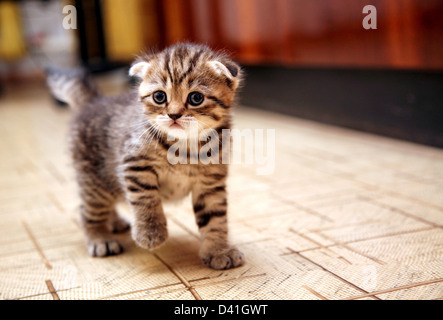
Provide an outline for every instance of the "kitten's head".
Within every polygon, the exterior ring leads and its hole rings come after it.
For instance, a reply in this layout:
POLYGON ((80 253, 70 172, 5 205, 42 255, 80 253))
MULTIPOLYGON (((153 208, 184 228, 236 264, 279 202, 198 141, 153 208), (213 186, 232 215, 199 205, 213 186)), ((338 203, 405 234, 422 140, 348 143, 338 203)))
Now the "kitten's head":
POLYGON ((185 132, 188 136, 194 134, 197 127, 199 135, 203 130, 210 129, 217 130, 229 127, 231 107, 233 103, 236 91, 241 81, 241 70, 239 66, 223 54, 215 53, 205 46, 185 43, 175 45, 166 49, 161 52, 142 56, 137 59, 130 69, 129 74, 141 79, 138 91, 140 100, 144 106, 145 112, 151 122, 165 133, 175 136, 180 136, 185 132))

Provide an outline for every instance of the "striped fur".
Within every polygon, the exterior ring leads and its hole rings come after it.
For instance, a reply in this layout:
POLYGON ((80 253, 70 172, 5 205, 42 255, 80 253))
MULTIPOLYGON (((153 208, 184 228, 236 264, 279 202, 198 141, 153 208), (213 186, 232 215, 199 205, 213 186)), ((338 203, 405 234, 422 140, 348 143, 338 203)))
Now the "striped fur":
MULTIPOLYGON (((81 211, 82 222, 86 235, 89 253, 94 256, 104 256, 121 253, 123 248, 113 233, 128 230, 129 224, 120 218, 115 210, 115 205, 122 199, 126 200, 135 215, 132 227, 132 237, 139 246, 148 249, 153 249, 164 243, 168 235, 166 219, 161 202, 179 200, 191 193, 195 216, 202 238, 200 254, 203 262, 215 269, 225 269, 242 265, 244 261, 243 253, 228 243, 226 178, 228 173, 228 165, 221 164, 170 164, 167 160, 167 151, 174 142, 167 139, 168 134, 174 136, 183 131, 191 135, 191 124, 197 125, 199 134, 208 129, 215 129, 221 139, 222 129, 230 129, 232 107, 242 76, 240 67, 224 55, 212 51, 206 46, 191 44, 178 44, 160 52, 142 55, 135 61, 130 70, 130 75, 139 78, 139 83, 135 89, 118 97, 101 97, 84 74, 66 73, 56 70, 48 73, 48 83, 52 91, 57 93, 57 97, 73 105, 76 111, 72 126, 71 147, 82 202, 81 211), (188 98, 189 92, 200 92, 204 98, 200 106, 192 106, 188 98), (161 90, 167 95, 166 101, 160 105, 154 100, 155 92, 161 90), (174 122, 169 115, 179 116, 176 121, 179 129, 170 126, 174 122)), ((188 153, 188 160, 196 156, 188 153)))

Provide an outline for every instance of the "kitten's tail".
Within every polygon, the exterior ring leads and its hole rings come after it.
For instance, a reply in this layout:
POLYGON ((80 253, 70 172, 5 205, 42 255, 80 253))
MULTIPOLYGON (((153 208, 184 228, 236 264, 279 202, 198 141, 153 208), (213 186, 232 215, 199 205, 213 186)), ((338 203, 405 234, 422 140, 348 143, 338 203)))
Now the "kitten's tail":
POLYGON ((100 95, 97 87, 91 79, 89 74, 86 70, 78 68, 76 69, 70 69, 50 66, 45 69, 47 77, 47 85, 55 98, 68 104, 76 111, 81 110, 86 104, 100 95))

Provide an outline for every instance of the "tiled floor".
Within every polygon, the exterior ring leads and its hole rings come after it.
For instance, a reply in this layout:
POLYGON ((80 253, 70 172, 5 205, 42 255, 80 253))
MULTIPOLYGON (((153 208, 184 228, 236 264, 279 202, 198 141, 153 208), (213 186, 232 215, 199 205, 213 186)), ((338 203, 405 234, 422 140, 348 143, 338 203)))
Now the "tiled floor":
MULTIPOLYGON (((275 170, 271 175, 256 175, 260 163, 232 165, 229 185, 231 238, 247 255, 247 263, 243 267, 225 271, 216 271, 203 266, 198 257, 198 235, 190 203, 186 200, 182 205, 165 207, 169 220, 170 237, 165 245, 151 254, 135 246, 130 239, 125 239, 126 251, 123 255, 101 259, 88 257, 78 224, 77 206, 79 202, 67 151, 66 134, 70 111, 56 108, 42 89, 23 87, 0 98, 0 299, 443 299, 443 150, 393 140, 264 112, 244 107, 236 110, 236 128, 276 129, 275 170)), ((129 217, 127 208, 121 206, 121 212, 129 217)))

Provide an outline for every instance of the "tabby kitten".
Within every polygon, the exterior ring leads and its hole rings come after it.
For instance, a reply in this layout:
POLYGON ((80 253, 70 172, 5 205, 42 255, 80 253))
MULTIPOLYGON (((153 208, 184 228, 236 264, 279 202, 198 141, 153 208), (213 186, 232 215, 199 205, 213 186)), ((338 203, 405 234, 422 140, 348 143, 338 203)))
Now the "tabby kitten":
MULTIPOLYGON (((239 266, 244 263, 244 255, 228 242, 226 178, 228 173, 228 165, 220 163, 198 164, 183 163, 171 164, 167 159, 168 149, 176 142, 170 139, 186 133, 189 140, 195 139, 192 132, 201 134, 206 130, 215 130, 221 141, 222 130, 231 127, 231 111, 236 91, 241 80, 241 68, 223 54, 213 52, 206 46, 186 43, 172 46, 160 52, 144 55, 138 58, 129 70, 129 74, 140 79, 136 89, 117 97, 102 97, 84 72, 48 69, 48 84, 56 98, 69 103, 75 111, 71 135, 71 150, 82 202, 81 207, 81 222, 86 235, 88 252, 93 256, 102 257, 121 253, 123 248, 113 233, 128 230, 129 224, 116 214, 115 205, 120 200, 126 200, 134 214, 132 237, 139 246, 151 250, 163 244, 168 235, 166 219, 161 202, 180 199, 191 193, 196 222, 199 228, 202 242, 199 254, 204 263, 215 269, 225 269, 239 266), (198 131, 191 131, 192 124, 197 124, 198 131)), ((189 148, 188 160, 196 156, 189 148)))

